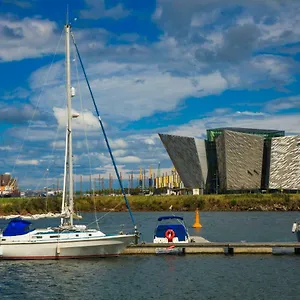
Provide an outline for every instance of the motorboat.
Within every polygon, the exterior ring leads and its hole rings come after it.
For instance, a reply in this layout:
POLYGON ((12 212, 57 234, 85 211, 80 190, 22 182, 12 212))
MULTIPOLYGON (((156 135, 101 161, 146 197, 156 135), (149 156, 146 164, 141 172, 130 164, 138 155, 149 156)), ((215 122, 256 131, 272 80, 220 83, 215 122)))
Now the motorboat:
POLYGON ((188 243, 189 241, 189 236, 187 228, 184 222, 184 221, 183 217, 177 216, 171 215, 173 216, 162 216, 157 219, 158 223, 155 230, 154 236, 153 243, 188 243))
POLYGON ((185 247, 179 246, 173 244, 184 244, 189 243, 190 237, 186 226, 182 217, 173 215, 171 216, 162 216, 158 218, 157 223, 154 234, 153 243, 161 244, 165 244, 172 243, 166 247, 160 247, 156 248, 156 254, 185 254, 185 247))

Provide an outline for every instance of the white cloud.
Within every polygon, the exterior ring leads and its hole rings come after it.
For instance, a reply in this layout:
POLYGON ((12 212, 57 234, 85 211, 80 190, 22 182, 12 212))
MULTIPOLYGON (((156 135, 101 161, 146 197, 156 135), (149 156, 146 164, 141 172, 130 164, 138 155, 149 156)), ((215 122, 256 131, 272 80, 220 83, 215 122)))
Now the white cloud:
POLYGON ((35 159, 27 160, 22 160, 20 159, 16 161, 16 164, 19 165, 38 165, 39 163, 39 161, 35 159))
POLYGON ((244 111, 237 111, 235 114, 235 115, 240 116, 244 115, 245 116, 262 116, 266 114, 262 112, 258 112, 244 111))
POLYGON ((64 149, 66 144, 67 143, 63 140, 59 141, 51 142, 50 145, 52 148, 60 149, 64 149))
POLYGON ((104 0, 85 0, 85 1, 89 7, 90 8, 82 10, 81 9, 80 14, 82 18, 91 19, 99 19, 104 17, 116 19, 123 18, 129 15, 129 11, 125 10, 122 4, 119 4, 113 7, 109 8, 106 7, 106 4, 104 0))
POLYGON ((124 157, 118 157, 117 161, 120 163, 140 163, 141 161, 141 159, 139 157, 135 156, 126 156, 124 157))
POLYGON ((7 100, 11 99, 20 98, 27 98, 29 95, 30 94, 29 91, 21 87, 19 87, 14 90, 10 92, 6 92, 2 98, 7 100))
MULTIPOLYGON (((190 96, 201 97, 214 94, 218 94, 224 91, 227 87, 227 82, 218 71, 205 75, 199 75, 188 78, 173 75, 169 73, 159 70, 158 66, 154 65, 153 66, 136 64, 121 64, 105 62, 97 65, 98 74, 94 73, 94 67, 92 67, 90 83, 98 106, 99 106, 101 116, 106 115, 109 119, 128 120, 137 120, 143 117, 152 115, 156 111, 168 111, 174 109, 180 101, 190 96)), ((64 101, 65 91, 63 85, 58 85, 45 88, 42 97, 48 101, 41 103, 49 108, 54 106, 54 113, 60 124, 63 120, 64 113, 57 107, 65 106, 64 101)), ((90 98, 88 90, 84 87, 81 88, 82 98, 86 100, 90 98)), ((72 102, 75 111, 80 111, 80 102, 75 97, 72 102)), ((91 100, 88 100, 83 103, 87 109, 93 109, 91 100)), ((34 95, 31 99, 33 103, 37 103, 38 95, 34 95)), ((97 120, 89 116, 91 127, 97 120)), ((37 77, 34 73, 32 76, 32 85, 35 86, 35 78, 37 77)), ((89 74, 89 67, 86 72, 89 74)), ((85 82, 81 82, 82 87, 85 82)))
POLYGON ((9 151, 14 149, 10 146, 0 146, 0 150, 5 151, 9 151))
POLYGON ((296 95, 294 96, 284 97, 275 99, 266 103, 265 108, 266 111, 269 112, 276 112, 300 107, 300 95, 296 95))
POLYGON ((17 0, 2 0, 4 4, 10 4, 18 6, 24 9, 24 8, 28 8, 32 6, 32 5, 33 4, 28 1, 21 0, 23 1, 17 0))
POLYGON ((8 61, 21 60, 24 58, 32 58, 47 55, 54 52, 58 42, 57 24, 51 21, 35 18, 25 18, 20 20, 10 17, 0 16, 0 37, 1 41, 0 52, 0 61, 8 61))
POLYGON ((168 133, 177 135, 188 136, 194 136, 204 138, 206 137, 206 129, 212 128, 227 127, 236 127, 249 128, 266 129, 285 130, 287 134, 300 134, 300 118, 299 114, 281 115, 273 115, 264 113, 250 114, 245 114, 229 113, 222 116, 204 118, 199 120, 195 120, 191 121, 187 124, 178 127, 174 129, 163 133, 168 133))
POLYGON ((153 15, 152 14, 152 19, 155 20, 159 20, 162 14, 162 8, 159 6, 157 6, 157 7, 153 15))
POLYGON ((113 140, 109 139, 109 143, 111 148, 114 149, 126 148, 128 147, 128 143, 123 139, 120 138, 118 139, 113 140))
MULTIPOLYGON (((82 113, 80 113, 77 111, 73 109, 72 112, 73 115, 79 114, 79 118, 73 119, 72 123, 72 127, 74 130, 78 130, 82 131, 87 130, 99 130, 99 122, 97 118, 90 111, 86 111, 82 113)), ((53 107, 53 109, 54 115, 57 120, 59 127, 64 128, 66 128, 67 121, 66 110, 65 108, 53 107)))
POLYGON ((120 150, 115 150, 113 151, 113 155, 116 157, 121 157, 126 155, 127 153, 127 151, 122 149, 118 149, 120 150))

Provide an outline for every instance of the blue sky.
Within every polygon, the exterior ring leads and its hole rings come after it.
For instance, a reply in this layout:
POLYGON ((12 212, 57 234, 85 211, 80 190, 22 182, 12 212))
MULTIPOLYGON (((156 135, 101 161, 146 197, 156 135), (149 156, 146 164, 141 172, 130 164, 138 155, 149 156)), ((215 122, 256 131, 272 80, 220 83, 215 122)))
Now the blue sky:
MULTIPOLYGON (((291 0, 184 0, 123 0, 31 0, 2 0, 0 6, 0 63, 1 73, 0 94, 1 132, 0 141, 1 173, 11 172, 17 177, 22 188, 36 188, 45 186, 46 176, 49 184, 56 183, 58 178, 62 183, 65 118, 64 55, 64 37, 62 33, 66 15, 66 8, 69 3, 69 16, 75 37, 120 170, 126 179, 132 170, 138 175, 139 167, 156 170, 159 161, 163 172, 169 170, 172 165, 157 133, 166 133, 205 138, 206 128, 229 126, 284 130, 291 135, 299 134, 300 129, 299 106, 300 101, 299 74, 300 46, 300 2, 291 0)), ((78 62, 72 53, 72 74, 73 84, 77 89, 77 97, 73 98, 73 109, 81 115, 74 123, 74 159, 76 179, 83 174, 83 180, 88 183, 89 175, 107 177, 113 170, 92 106, 81 72, 77 72, 78 62)))

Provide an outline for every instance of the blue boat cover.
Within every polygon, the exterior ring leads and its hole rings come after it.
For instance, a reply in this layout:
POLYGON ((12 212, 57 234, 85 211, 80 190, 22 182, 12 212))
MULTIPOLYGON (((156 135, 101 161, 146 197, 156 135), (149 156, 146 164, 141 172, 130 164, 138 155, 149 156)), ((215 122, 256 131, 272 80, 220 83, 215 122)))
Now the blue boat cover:
POLYGON ((32 231, 30 228, 31 222, 24 220, 20 218, 15 218, 11 220, 3 232, 3 236, 13 236, 26 234, 31 231, 32 231))
POLYGON ((183 217, 177 216, 162 216, 158 218, 158 221, 166 220, 171 219, 176 219, 183 220, 183 217))
POLYGON ((177 237, 179 241, 185 241, 185 239, 188 235, 185 227, 181 224, 169 224, 171 225, 165 224, 167 225, 158 225, 155 232, 155 236, 160 238, 164 238, 167 230, 170 229, 174 230, 175 234, 175 237, 177 237))

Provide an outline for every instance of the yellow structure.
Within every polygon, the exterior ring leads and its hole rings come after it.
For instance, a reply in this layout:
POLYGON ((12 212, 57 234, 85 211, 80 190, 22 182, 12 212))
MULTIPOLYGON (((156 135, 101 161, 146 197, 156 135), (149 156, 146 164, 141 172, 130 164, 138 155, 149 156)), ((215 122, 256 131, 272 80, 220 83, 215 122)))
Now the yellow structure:
POLYGON ((163 173, 162 176, 158 176, 154 178, 155 180, 155 187, 158 188, 165 188, 163 187, 172 188, 182 188, 183 186, 182 182, 175 168, 173 167, 170 175, 166 173, 163 173))
POLYGON ((200 222, 200 218, 198 208, 196 208, 195 215, 195 222, 192 227, 195 228, 201 228, 202 226, 200 222))

